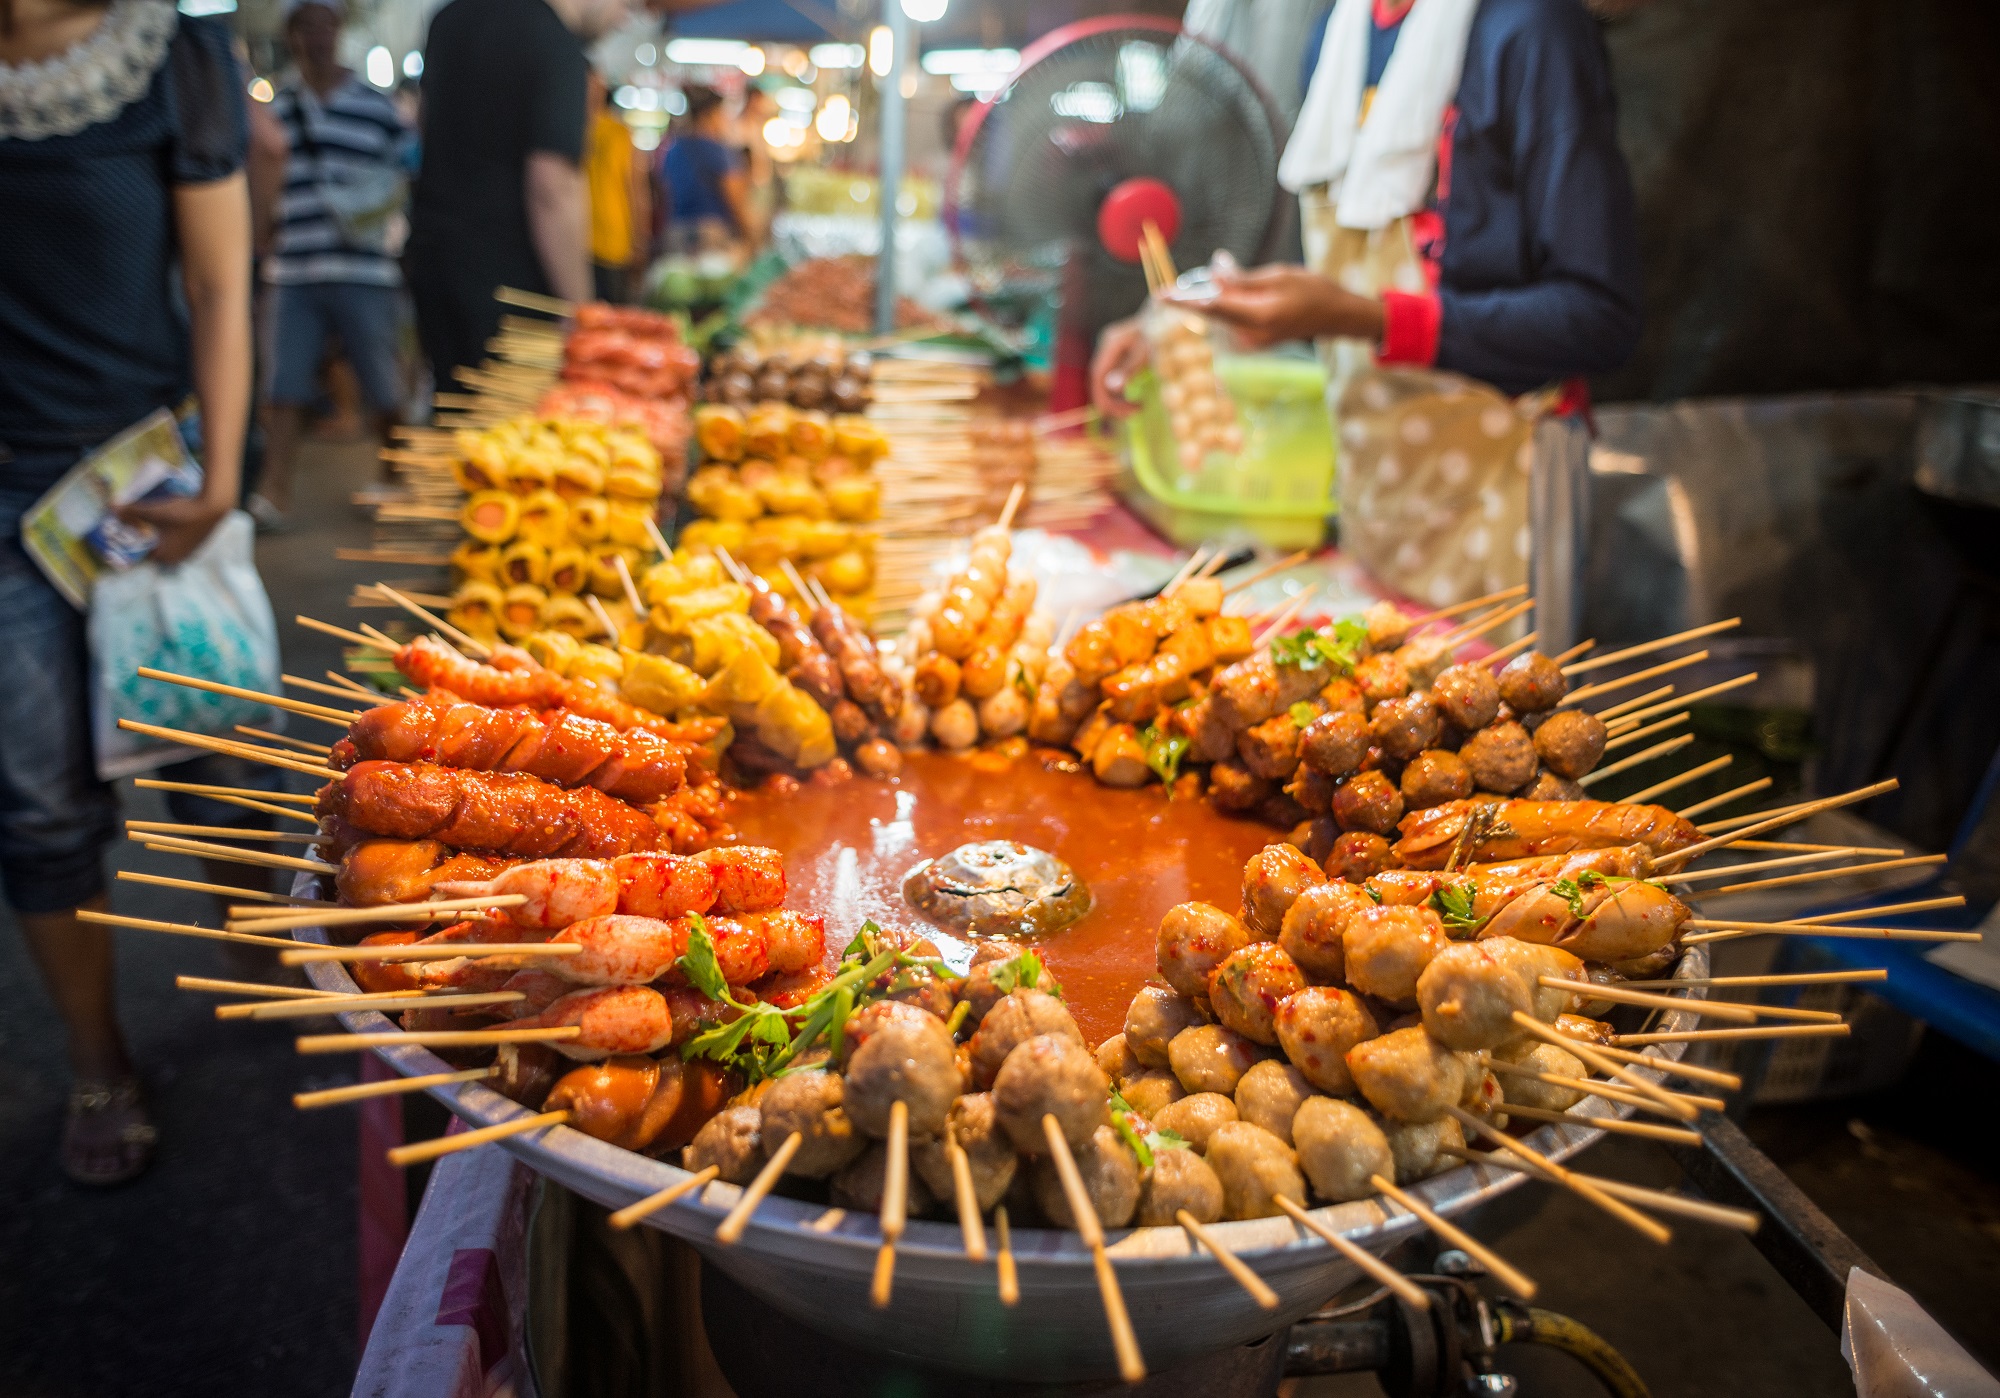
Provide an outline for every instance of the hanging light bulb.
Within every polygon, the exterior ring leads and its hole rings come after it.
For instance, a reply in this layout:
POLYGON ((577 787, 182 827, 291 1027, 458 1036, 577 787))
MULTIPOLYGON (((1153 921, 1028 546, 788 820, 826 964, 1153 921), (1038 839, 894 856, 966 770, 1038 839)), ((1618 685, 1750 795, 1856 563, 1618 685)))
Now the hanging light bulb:
POLYGON ((931 23, 942 19, 948 9, 948 0, 900 0, 903 13, 911 20, 920 23, 931 23))
POLYGON ((868 65, 871 72, 879 78, 888 76, 893 64, 894 46, 892 31, 886 26, 877 26, 870 31, 868 39, 868 65))

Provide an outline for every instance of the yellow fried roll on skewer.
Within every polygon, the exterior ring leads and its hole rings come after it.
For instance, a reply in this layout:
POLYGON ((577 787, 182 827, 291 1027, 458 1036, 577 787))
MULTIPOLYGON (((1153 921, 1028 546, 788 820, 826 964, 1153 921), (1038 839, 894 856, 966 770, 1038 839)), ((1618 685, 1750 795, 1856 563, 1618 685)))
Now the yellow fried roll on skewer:
POLYGON ((744 454, 745 420, 741 411, 731 405, 707 404, 696 408, 693 421, 696 440, 705 459, 725 463, 741 460, 744 454))
POLYGON ((578 639, 597 633, 600 629, 595 617, 581 600, 574 595, 550 594, 541 608, 540 623, 543 628, 578 639))
POLYGON ((586 592, 589 582, 592 557, 585 548, 574 545, 564 545, 550 550, 544 585, 552 592, 576 596, 586 592))
POLYGON ((447 619, 452 625, 482 641, 491 641, 499 636, 498 620, 503 598, 502 590, 490 580, 474 580, 466 583, 454 594, 447 619))
POLYGON ((466 539, 459 544, 450 557, 450 564, 461 582, 474 582, 499 583, 501 576, 502 548, 472 539, 466 539))
POLYGON ((590 545, 604 541, 608 534, 608 503, 602 496, 589 496, 570 502, 569 535, 579 545, 590 545))
POLYGON ((519 501, 513 494, 496 490, 482 490, 471 495, 460 509, 460 523, 465 533, 475 540, 490 545, 502 545, 512 540, 516 532, 519 516, 519 501))
POLYGON ((516 537, 549 548, 568 541, 569 504, 553 488, 534 492, 521 501, 516 537))
POLYGON ((516 641, 525 639, 536 630, 549 599, 546 590, 535 584, 520 584, 507 588, 503 595, 498 621, 500 633, 508 639, 516 641))
POLYGON ((522 540, 511 545, 502 552, 500 582, 506 586, 532 585, 539 586, 545 584, 549 572, 550 550, 538 543, 522 540))
POLYGON ((553 489, 568 503, 582 498, 601 495, 605 492, 606 468, 580 456, 572 455, 556 467, 553 489))

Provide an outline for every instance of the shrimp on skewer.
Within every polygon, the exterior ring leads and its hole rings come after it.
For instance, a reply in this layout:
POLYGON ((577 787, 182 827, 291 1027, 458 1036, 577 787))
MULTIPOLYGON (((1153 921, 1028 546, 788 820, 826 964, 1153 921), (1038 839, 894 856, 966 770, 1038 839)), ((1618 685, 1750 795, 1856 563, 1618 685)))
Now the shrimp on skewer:
POLYGON ((1655 859, 1696 844, 1703 838, 1693 825, 1663 807, 1589 801, 1546 802, 1515 800, 1484 801, 1452 801, 1416 812, 1402 819, 1395 853, 1405 868, 1438 868, 1448 864, 1477 809, 1491 810, 1494 820, 1490 831, 1459 855, 1466 860, 1506 860, 1619 845, 1643 844, 1655 859))
POLYGON ((436 894, 454 898, 520 894, 530 901, 503 914, 522 928, 553 930, 590 918, 618 913, 669 920, 696 913, 742 914, 767 912, 781 905, 787 889, 780 855, 767 847, 737 846, 687 856, 656 852, 631 853, 611 859, 555 859, 519 864, 487 880, 433 883, 436 894))

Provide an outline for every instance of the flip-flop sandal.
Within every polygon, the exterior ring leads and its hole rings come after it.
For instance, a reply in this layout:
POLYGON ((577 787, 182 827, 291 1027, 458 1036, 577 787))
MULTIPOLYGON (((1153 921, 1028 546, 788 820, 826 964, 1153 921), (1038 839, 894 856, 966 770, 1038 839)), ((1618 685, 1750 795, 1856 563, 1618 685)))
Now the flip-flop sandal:
POLYGON ((139 1081, 132 1076, 114 1080, 78 1080, 71 1089, 59 1159, 65 1175, 77 1184, 98 1187, 120 1184, 138 1176, 149 1165, 157 1139, 157 1130, 146 1118, 139 1081))

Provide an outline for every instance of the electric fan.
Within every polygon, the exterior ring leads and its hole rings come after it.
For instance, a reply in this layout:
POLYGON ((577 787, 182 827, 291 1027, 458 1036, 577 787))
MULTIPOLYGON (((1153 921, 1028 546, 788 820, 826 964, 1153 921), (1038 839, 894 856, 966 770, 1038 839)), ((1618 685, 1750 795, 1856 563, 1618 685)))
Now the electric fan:
POLYGON ((946 223, 975 298, 1041 297, 1053 308, 1055 328, 1050 408, 1060 411, 1087 401, 1087 365, 1097 331, 1141 306, 1147 291, 1137 248, 1144 223, 1157 223, 1180 267, 1201 263, 1222 248, 1247 265, 1266 260, 1277 231, 1280 118, 1254 77, 1230 53, 1166 20, 1145 15, 1110 15, 1063 26, 1028 47, 1007 86, 976 109, 959 134, 947 183, 946 223))

